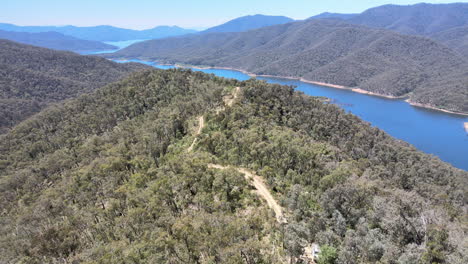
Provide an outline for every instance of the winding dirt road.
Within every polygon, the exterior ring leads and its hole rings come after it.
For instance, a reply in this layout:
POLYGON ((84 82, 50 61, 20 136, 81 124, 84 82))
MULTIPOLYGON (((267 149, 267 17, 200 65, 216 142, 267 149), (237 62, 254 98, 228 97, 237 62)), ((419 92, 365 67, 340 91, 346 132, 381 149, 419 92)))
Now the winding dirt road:
MULTIPOLYGON (((245 168, 236 167, 230 166, 226 166, 215 164, 208 164, 208 168, 221 170, 232 169, 236 170, 244 175, 247 181, 255 187, 255 192, 267 202, 268 207, 272 209, 275 213, 276 220, 279 224, 283 224, 287 223, 286 217, 284 216, 283 209, 277 202, 272 195, 264 181, 263 178, 257 175, 253 172, 245 168)), ((234 93, 230 96, 225 96, 223 99, 225 106, 220 108, 216 109, 216 113, 218 114, 225 110, 225 108, 233 105, 238 96, 240 92, 240 87, 236 87, 234 93)), ((312 245, 304 245, 304 254, 301 258, 307 263, 314 263, 314 253, 312 253, 314 246, 312 245)), ((203 116, 198 116, 199 126, 194 139, 187 151, 192 152, 195 145, 200 134, 205 126, 205 121, 203 116)))
POLYGON ((244 168, 225 166, 214 164, 208 164, 208 168, 212 168, 216 169, 225 170, 230 168, 234 169, 243 174, 248 181, 252 183, 256 190, 256 193, 260 196, 266 201, 268 205, 275 213, 276 219, 278 223, 287 223, 283 213, 282 207, 279 205, 271 194, 266 185, 261 177, 257 175, 253 172, 244 168))
MULTIPOLYGON (((266 185, 261 177, 257 175, 253 172, 249 170, 244 168, 240 168, 232 167, 232 168, 245 175, 245 177, 255 188, 258 195, 262 197, 266 201, 268 205, 275 213, 276 219, 278 223, 287 223, 286 219, 283 214, 283 210, 271 194, 266 185)), ((240 87, 237 87, 231 96, 225 96, 223 99, 225 106, 215 111, 219 114, 220 112, 225 110, 225 107, 229 107, 233 105, 238 96, 240 92, 240 87)), ((187 152, 192 152, 198 138, 202 131, 205 126, 204 116, 198 116, 199 126, 194 139, 191 144, 187 150, 187 152)), ((209 168, 219 169, 223 170, 227 169, 231 167, 214 164, 208 164, 209 168)))
POLYGON ((201 132, 205 125, 204 118, 203 116, 199 116, 198 119, 199 123, 199 127, 195 135, 195 137, 190 146, 187 150, 187 152, 189 152, 193 151, 193 149, 197 141, 198 137, 201 133, 201 132))

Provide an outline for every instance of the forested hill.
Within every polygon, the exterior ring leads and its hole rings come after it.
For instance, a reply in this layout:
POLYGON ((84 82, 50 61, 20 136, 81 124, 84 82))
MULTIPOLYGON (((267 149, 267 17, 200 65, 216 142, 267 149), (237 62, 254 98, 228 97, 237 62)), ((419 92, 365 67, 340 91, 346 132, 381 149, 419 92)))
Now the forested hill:
POLYGON ((286 87, 253 80, 242 82, 184 70, 148 70, 46 110, 34 116, 0 137, 0 263, 298 263, 304 246, 315 242, 321 246, 320 259, 326 263, 467 263, 466 232, 466 182, 468 174, 389 136, 336 106, 286 87), (282 207, 287 223, 278 224, 273 213, 251 188, 249 182, 235 168, 245 168, 255 172, 282 207), (217 164, 234 169, 221 170, 208 164, 217 164), (200 117, 205 124, 197 134, 200 117))
POLYGON ((435 33, 430 35, 429 37, 442 43, 453 49, 458 52, 463 56, 468 59, 468 22, 466 26, 449 29, 445 31, 435 33))
POLYGON ((372 8, 347 20, 347 22, 359 24, 377 28, 384 28, 405 34, 420 35, 427 36, 444 44, 458 52, 467 59, 468 57, 468 3, 436 4, 429 4, 424 3, 420 4, 399 6, 401 5, 386 5, 372 8))
POLYGON ((97 88, 118 80, 126 76, 130 73, 147 67, 140 64, 119 64, 102 58, 79 55, 69 52, 56 51, 17 43, 6 40, 0 40, 0 134, 26 118, 38 112, 51 103, 74 97, 80 94, 91 91, 97 88))
POLYGON ((119 47, 95 41, 83 40, 68 36, 55 32, 32 33, 22 32, 18 32, 6 31, 0 30, 0 39, 7 39, 13 41, 31 45, 43 47, 52 49, 79 52, 92 51, 96 51, 113 50, 119 47))
POLYGON ((202 33, 239 32, 241 32, 263 27, 275 25, 280 24, 284 24, 289 22, 293 22, 294 20, 290 18, 282 16, 270 16, 257 14, 257 15, 246 16, 237 18, 220 25, 207 29, 201 32, 202 33))
POLYGON ((246 32, 208 34, 148 41, 135 44, 115 53, 106 56, 116 58, 137 58, 168 63, 182 63, 196 65, 236 68, 257 74, 296 77, 355 88, 359 88, 379 94, 393 96, 408 96, 412 102, 453 111, 468 113, 468 63, 459 55, 445 46, 423 37, 403 35, 390 31, 349 24, 340 21, 312 19, 305 21, 272 26, 246 32))
POLYGON ((349 22, 373 27, 390 29, 401 33, 408 34, 430 35, 435 33, 440 32, 454 28, 468 25, 468 3, 434 4, 421 3, 413 5, 385 5, 369 9, 362 13, 349 19, 349 22))

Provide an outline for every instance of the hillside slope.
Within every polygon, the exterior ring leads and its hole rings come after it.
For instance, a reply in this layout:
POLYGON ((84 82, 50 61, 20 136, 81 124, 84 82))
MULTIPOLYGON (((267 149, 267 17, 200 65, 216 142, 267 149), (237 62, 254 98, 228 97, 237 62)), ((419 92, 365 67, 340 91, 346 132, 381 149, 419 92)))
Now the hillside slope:
POLYGON ((293 19, 287 17, 281 16, 270 16, 257 14, 257 15, 246 16, 237 18, 220 25, 213 27, 201 32, 202 33, 238 32, 242 32, 263 27, 275 25, 279 24, 283 24, 294 21, 293 19))
POLYGON ((304 244, 318 243, 336 263, 413 263, 418 259, 423 263, 466 263, 468 251, 463 241, 467 226, 463 223, 467 208, 464 196, 468 174, 391 137, 333 105, 295 91, 290 87, 268 84, 254 80, 239 82, 197 72, 178 70, 152 70, 133 75, 129 78, 44 111, 17 126, 7 134, 0 136, 0 262, 51 263, 201 263, 211 260, 220 263, 298 263, 304 244), (284 209, 287 222, 281 225, 275 221, 275 215, 258 196, 250 191, 249 183, 239 171, 228 166, 248 169, 264 179, 265 185, 284 209), (240 92, 229 107, 219 112, 224 96, 232 94, 234 87, 240 87, 240 92), (198 116, 204 116, 206 123, 200 134, 196 133, 198 116), (192 151, 186 152, 195 137, 199 139, 192 151))
POLYGON ((100 51, 117 49, 118 47, 111 45, 95 41, 83 40, 72 37, 66 36, 62 34, 55 32, 34 33, 6 31, 0 30, 0 39, 6 39, 17 42, 36 46, 58 50, 72 51, 77 52, 96 51, 100 51))
POLYGON ((458 52, 467 59, 468 57, 468 25, 454 28, 448 30, 429 35, 429 37, 444 44, 458 52))
POLYGON ((468 25, 468 3, 438 4, 429 4, 423 3, 419 4, 402 6, 396 5, 385 5, 369 9, 362 13, 348 20, 349 22, 379 28, 384 28, 406 34, 428 35, 457 27, 468 25))
POLYGON ((141 30, 137 30, 127 29, 110 26, 79 27, 73 26, 17 26, 12 24, 0 23, 0 29, 8 31, 25 32, 35 33, 42 32, 58 32, 65 35, 85 40, 100 41, 120 41, 142 39, 156 39, 193 33, 197 32, 194 30, 186 29, 175 26, 159 26, 151 29, 141 30))
POLYGON ((118 80, 133 72, 148 67, 138 64, 120 64, 96 57, 83 56, 68 52, 57 51, 21 44, 5 40, 0 40, 0 133, 3 133, 16 124, 42 109, 51 103, 58 102, 92 90, 118 80))
POLYGON ((334 84, 354 88, 358 88, 378 94, 395 97, 408 96, 412 102, 457 112, 468 113, 468 63, 456 53, 443 45, 422 37, 402 35, 389 31, 348 24, 340 21, 313 20, 273 26, 240 33, 217 33, 142 42, 105 56, 113 58, 137 58, 168 63, 182 63, 196 65, 236 68, 257 74, 303 78, 307 80, 334 84))

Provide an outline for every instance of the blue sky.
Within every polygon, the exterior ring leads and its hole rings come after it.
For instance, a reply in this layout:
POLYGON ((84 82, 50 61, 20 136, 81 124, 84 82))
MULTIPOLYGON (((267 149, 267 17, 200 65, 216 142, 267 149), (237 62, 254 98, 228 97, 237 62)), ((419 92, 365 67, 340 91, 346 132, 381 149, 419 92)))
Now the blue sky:
MULTIPOLYGON (((177 25, 190 28, 199 28, 217 25, 237 17, 252 14, 284 15, 296 19, 303 19, 326 11, 330 12, 351 13, 361 12, 368 8, 390 3, 395 4, 414 4, 422 1, 402 0, 325 0, 194 0, 1 0, 0 7, 0 22, 22 25, 75 25, 79 26, 112 25, 127 28, 143 29, 161 25, 177 25)), ((449 3, 454 1, 428 1, 430 3, 449 3)))

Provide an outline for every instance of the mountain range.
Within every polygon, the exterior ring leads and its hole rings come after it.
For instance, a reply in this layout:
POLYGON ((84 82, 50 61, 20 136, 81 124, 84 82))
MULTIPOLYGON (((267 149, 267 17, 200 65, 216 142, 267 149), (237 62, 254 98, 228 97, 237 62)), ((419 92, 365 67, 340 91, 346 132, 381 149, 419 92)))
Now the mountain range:
POLYGON ((11 24, 0 23, 0 30, 22 32, 36 33, 41 32, 57 32, 65 35, 74 37, 79 39, 97 41, 120 41, 142 39, 156 39, 193 33, 197 32, 194 30, 186 29, 175 26, 159 26, 151 29, 143 30, 137 30, 127 29, 110 26, 79 27, 73 26, 18 26, 11 24))
POLYGON ((444 44, 458 52, 467 59, 468 57, 468 32, 465 27, 468 27, 468 3, 439 4, 432 4, 422 3, 413 5, 385 5, 369 9, 360 14, 346 14, 324 13, 311 18, 317 18, 340 19, 350 23, 391 30, 404 34, 425 36, 444 44))
POLYGON ((78 52, 100 51, 111 50, 117 49, 118 47, 100 42, 96 41, 83 40, 68 36, 55 32, 46 32, 36 33, 20 32, 8 31, 0 30, 0 39, 6 39, 17 42, 36 46, 58 50, 62 50, 78 52))
POLYGON ((269 26, 280 24, 283 24, 294 21, 293 19, 287 17, 281 16, 271 16, 256 14, 258 15, 245 16, 234 19, 227 22, 218 26, 212 27, 208 29, 201 32, 201 33, 228 32, 241 32, 259 28, 269 26))
POLYGON ((419 4, 402 6, 396 5, 385 5, 369 9, 358 15, 350 18, 348 22, 372 27, 389 29, 403 34, 420 35, 426 36, 453 28, 468 25, 468 3, 438 4, 430 4, 423 3, 419 4))
POLYGON ((213 67, 226 67, 242 70, 256 74, 300 78, 307 80, 349 87, 362 92, 368 92, 393 97, 408 97, 411 102, 456 112, 468 113, 467 69, 468 65, 467 61, 452 50, 443 45, 424 37, 399 34, 389 30, 376 29, 335 20, 324 20, 312 19, 309 20, 277 25, 239 33, 214 33, 147 41, 135 44, 117 52, 105 56, 111 58, 135 58, 173 64, 177 63, 213 67))
POLYGON ((56 51, 17 43, 6 40, 0 40, 0 134, 6 132, 10 128, 53 103, 59 102, 93 90, 104 85, 122 78, 135 71, 147 68, 145 65, 133 63, 127 64, 116 63, 98 57, 82 56, 69 52, 56 51))

